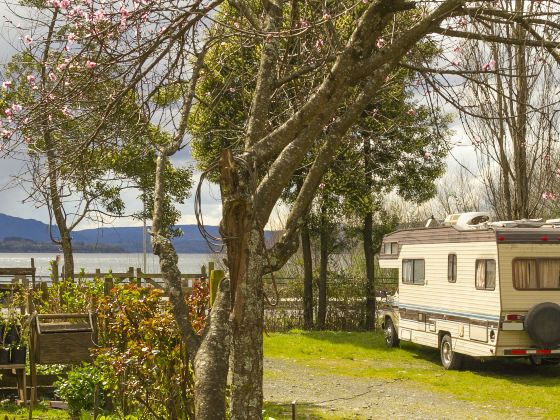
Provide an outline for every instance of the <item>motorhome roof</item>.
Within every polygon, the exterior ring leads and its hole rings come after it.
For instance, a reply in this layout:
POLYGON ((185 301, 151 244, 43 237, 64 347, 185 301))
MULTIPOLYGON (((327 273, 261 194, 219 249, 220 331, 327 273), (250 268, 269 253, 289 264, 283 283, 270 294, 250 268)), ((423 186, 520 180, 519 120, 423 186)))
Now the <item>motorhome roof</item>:
POLYGON ((405 229, 399 230, 384 236, 384 242, 396 242, 404 244, 438 243, 477 242, 483 242, 496 241, 499 243, 539 243, 560 244, 560 229, 552 227, 528 228, 520 227, 508 228, 492 227, 464 230, 460 230, 453 226, 441 226, 443 227, 405 229))

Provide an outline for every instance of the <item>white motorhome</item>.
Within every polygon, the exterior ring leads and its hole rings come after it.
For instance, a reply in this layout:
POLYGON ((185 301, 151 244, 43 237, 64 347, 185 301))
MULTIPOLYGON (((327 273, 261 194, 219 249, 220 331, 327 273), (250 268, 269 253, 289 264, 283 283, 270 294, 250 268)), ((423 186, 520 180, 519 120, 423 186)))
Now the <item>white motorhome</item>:
POLYGON ((460 369, 464 355, 480 358, 508 356, 529 357, 535 363, 560 361, 560 247, 560 220, 541 222, 527 220, 489 223, 486 215, 480 212, 449 216, 442 226, 400 230, 385 236, 379 261, 381 267, 399 269, 399 287, 391 308, 380 311, 387 345, 396 347, 400 339, 440 349, 442 365, 447 369, 460 369))

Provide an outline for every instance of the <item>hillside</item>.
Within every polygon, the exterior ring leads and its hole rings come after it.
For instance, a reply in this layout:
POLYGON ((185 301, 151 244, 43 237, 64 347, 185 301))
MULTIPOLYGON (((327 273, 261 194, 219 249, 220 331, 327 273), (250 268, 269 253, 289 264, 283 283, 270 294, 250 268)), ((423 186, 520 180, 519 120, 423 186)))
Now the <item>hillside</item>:
MULTIPOLYGON (((97 252, 142 252, 142 227, 104 227, 97 229, 86 229, 73 232, 72 237, 75 244, 82 243, 82 249, 105 249, 97 252)), ((16 238, 42 244, 40 247, 49 244, 49 253, 52 245, 47 224, 33 219, 25 219, 0 213, 0 240, 4 241, 7 238, 16 238)), ((196 225, 178 225, 185 235, 181 237, 172 239, 178 253, 206 253, 210 252, 207 244, 201 235, 196 225)), ((0 252, 39 252, 36 244, 22 242, 16 247, 17 250, 9 251, 4 245, 0 250, 0 252)), ((207 230, 213 235, 218 236, 218 226, 206 226, 207 230)), ((57 234, 58 230, 54 227, 53 232, 57 234)), ((75 251, 80 252, 94 252, 92 251, 75 251)))

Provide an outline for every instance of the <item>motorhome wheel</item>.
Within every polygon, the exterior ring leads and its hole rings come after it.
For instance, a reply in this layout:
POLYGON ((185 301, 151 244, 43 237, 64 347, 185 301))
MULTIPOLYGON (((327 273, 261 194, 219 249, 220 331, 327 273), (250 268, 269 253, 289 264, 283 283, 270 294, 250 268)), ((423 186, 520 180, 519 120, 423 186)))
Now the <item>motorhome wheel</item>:
POLYGON ((391 348, 396 347, 399 345, 399 341, 396 330, 392 321, 391 318, 387 318, 385 322, 384 335, 385 333, 385 342, 387 346, 387 347, 391 348))
POLYGON ((452 340, 450 335, 447 334, 442 337, 440 344, 440 352, 441 360, 443 367, 447 370, 458 370, 461 368, 463 361, 463 357, 459 354, 454 352, 452 345, 452 340))
POLYGON ((545 302, 537 305, 530 309, 524 321, 524 326, 530 338, 539 345, 544 346, 555 346, 560 344, 560 307, 558 304, 551 302, 545 302))

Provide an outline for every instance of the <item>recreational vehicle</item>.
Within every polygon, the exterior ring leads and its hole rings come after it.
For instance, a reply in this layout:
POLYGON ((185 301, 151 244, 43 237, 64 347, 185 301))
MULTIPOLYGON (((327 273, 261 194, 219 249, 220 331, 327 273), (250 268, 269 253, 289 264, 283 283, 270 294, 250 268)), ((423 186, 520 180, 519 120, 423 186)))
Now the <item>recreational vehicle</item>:
POLYGON ((460 369, 464 355, 480 358, 505 357, 529 357, 534 364, 560 362, 560 219, 545 221, 527 220, 490 223, 485 213, 466 213, 448 216, 442 225, 429 222, 426 228, 399 230, 384 237, 379 262, 381 267, 399 269, 399 285, 397 293, 380 315, 387 346, 397 346, 400 339, 439 349, 443 366, 447 369, 460 369))

